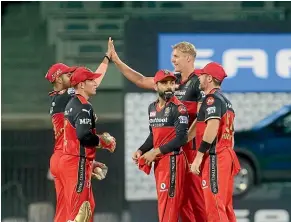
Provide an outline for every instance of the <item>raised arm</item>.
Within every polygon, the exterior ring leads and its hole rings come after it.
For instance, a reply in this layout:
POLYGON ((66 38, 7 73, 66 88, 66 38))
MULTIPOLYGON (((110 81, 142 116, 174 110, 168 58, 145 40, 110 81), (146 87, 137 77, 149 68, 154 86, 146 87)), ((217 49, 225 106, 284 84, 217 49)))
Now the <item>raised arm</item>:
POLYGON ((154 90, 154 81, 153 77, 147 77, 136 71, 123 62, 118 56, 114 48, 113 41, 112 44, 112 54, 111 56, 112 60, 115 64, 118 69, 128 80, 132 82, 136 85, 141 88, 154 90))
POLYGON ((99 66, 96 70, 95 73, 99 73, 103 75, 101 76, 97 79, 95 81, 97 84, 97 88, 100 85, 105 75, 108 68, 109 62, 110 57, 111 59, 112 46, 113 40, 111 40, 111 37, 109 37, 108 42, 108 48, 103 60, 99 66))

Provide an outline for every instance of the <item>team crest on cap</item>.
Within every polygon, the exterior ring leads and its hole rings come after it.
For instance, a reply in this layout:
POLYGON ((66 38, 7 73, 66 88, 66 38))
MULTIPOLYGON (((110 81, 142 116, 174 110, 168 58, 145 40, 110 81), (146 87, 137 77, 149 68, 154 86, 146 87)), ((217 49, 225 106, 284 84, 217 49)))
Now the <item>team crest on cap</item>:
POLYGON ((170 75, 172 73, 168 70, 164 70, 166 69, 162 70, 163 71, 165 75, 170 75))

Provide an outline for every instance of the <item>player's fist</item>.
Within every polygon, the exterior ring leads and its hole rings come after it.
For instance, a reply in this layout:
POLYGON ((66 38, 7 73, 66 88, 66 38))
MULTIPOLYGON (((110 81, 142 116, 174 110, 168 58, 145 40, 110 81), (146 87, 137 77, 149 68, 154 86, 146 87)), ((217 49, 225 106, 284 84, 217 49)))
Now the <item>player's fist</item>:
POLYGON ((134 164, 138 164, 138 159, 141 157, 142 153, 140 150, 138 150, 132 154, 132 160, 136 163, 134 164))
POLYGON ((94 178, 98 180, 101 180, 105 179, 106 176, 108 171, 108 167, 104 164, 103 163, 94 161, 93 166, 92 174, 92 178, 94 178))
POLYGON ((116 142, 115 138, 110 135, 110 134, 106 132, 101 135, 98 135, 99 139, 99 146, 98 144, 97 148, 106 149, 110 151, 112 154, 115 150, 116 146, 116 142))

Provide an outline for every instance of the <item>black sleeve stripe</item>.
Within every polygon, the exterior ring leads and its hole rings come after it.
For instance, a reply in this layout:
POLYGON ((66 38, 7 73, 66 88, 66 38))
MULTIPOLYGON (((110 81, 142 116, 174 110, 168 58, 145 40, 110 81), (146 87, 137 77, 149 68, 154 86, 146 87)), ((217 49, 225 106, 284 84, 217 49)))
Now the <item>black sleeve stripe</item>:
POLYGON ((220 121, 221 117, 217 116, 212 116, 210 117, 206 119, 205 120, 206 123, 209 119, 219 119, 220 121))

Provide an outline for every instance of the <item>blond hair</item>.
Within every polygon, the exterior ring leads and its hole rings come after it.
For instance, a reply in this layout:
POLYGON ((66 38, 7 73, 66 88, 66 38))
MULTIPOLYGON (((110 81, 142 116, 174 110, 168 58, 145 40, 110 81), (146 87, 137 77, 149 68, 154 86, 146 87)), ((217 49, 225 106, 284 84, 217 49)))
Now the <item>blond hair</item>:
POLYGON ((178 43, 171 47, 174 49, 176 49, 184 53, 187 53, 193 56, 195 60, 197 53, 197 51, 194 45, 189 42, 183 41, 178 43))

